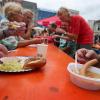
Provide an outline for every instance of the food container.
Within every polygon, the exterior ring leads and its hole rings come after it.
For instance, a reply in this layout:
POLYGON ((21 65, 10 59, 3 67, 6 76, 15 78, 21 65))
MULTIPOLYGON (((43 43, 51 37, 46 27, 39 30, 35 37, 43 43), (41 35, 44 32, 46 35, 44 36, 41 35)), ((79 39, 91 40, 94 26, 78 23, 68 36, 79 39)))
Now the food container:
MULTIPOLYGON (((77 86, 78 86, 85 89, 92 90, 100 90, 100 79, 96 78, 92 78, 84 76, 77 74, 73 71, 75 67, 75 63, 70 63, 67 68, 67 70, 68 70, 70 74, 70 78, 71 82, 77 86)), ((100 74, 100 69, 95 67, 91 67, 87 70, 89 71, 97 74, 100 74)), ((82 64, 77 64, 78 69, 80 69, 84 66, 82 64)))

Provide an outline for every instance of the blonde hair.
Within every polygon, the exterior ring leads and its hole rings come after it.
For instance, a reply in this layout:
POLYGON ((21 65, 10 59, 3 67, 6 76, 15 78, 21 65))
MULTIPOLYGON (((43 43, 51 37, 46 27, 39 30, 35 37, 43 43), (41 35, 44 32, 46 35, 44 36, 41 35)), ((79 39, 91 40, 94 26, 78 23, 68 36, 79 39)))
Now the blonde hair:
POLYGON ((28 9, 23 9, 22 13, 25 14, 29 13, 33 15, 34 15, 34 11, 33 13, 32 10, 28 9))
POLYGON ((64 7, 60 7, 57 13, 58 16, 62 14, 65 14, 69 16, 70 14, 69 15, 69 10, 68 9, 64 7))
POLYGON ((3 8, 3 12, 6 17, 10 17, 12 15, 16 13, 22 13, 23 8, 22 7, 19 3, 11 2, 9 2, 5 4, 3 8))
POLYGON ((22 12, 24 16, 29 17, 30 16, 31 19, 31 20, 35 21, 35 13, 31 11, 33 10, 27 9, 23 9, 23 12, 22 12), (29 15, 31 15, 33 16, 31 16, 29 15))

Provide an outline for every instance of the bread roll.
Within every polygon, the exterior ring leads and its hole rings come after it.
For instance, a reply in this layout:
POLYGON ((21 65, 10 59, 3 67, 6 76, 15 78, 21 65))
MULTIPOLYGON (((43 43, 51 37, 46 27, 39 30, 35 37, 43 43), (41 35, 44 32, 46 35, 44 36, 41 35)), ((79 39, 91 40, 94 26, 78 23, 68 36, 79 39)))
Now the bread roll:
POLYGON ((23 67, 26 68, 30 68, 34 69, 43 67, 46 63, 46 59, 41 58, 39 59, 34 59, 30 58, 32 59, 28 59, 25 63, 23 67))

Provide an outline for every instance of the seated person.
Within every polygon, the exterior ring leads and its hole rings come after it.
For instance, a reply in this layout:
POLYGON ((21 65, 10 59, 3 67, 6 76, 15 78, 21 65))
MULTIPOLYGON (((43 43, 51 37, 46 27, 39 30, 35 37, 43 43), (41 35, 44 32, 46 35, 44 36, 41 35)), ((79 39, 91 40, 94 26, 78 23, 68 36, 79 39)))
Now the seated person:
POLYGON ((30 9, 24 9, 23 12, 22 12, 24 17, 23 20, 25 22, 26 26, 26 30, 24 36, 23 34, 23 38, 28 39, 33 38, 32 29, 33 31, 34 24, 34 20, 33 20, 35 15, 34 14, 30 9))
POLYGON ((47 32, 46 31, 46 30, 42 28, 38 27, 34 27, 34 20, 33 20, 35 15, 34 14, 30 9, 24 9, 23 12, 24 17, 24 21, 26 24, 27 29, 25 34, 24 37, 24 38, 29 39, 32 37, 37 36, 44 36, 45 33, 49 33, 47 32), (36 34, 33 34, 34 33, 36 34))
POLYGON ((55 30, 57 30, 57 25, 54 23, 53 23, 49 25, 47 29, 50 36, 54 36, 54 45, 58 47, 59 47, 60 43, 60 37, 56 37, 53 35, 61 35, 61 33, 55 30))
POLYGON ((55 23, 51 23, 53 24, 48 25, 47 32, 48 30, 49 36, 55 35, 56 30, 57 26, 55 23))
MULTIPOLYGON (((9 50, 15 49, 15 48, 19 47, 23 47, 31 44, 42 43, 42 39, 37 39, 25 40, 21 38, 23 37, 19 37, 22 36, 25 32, 25 28, 26 27, 22 28, 20 26, 19 31, 16 32, 20 34, 20 36, 19 35, 15 37, 16 36, 10 37, 9 37, 5 39, 0 40, 0 43, 4 44, 9 50)), ((14 21, 18 22, 22 22, 23 21, 23 17, 22 12, 23 9, 21 5, 13 2, 9 2, 11 3, 6 3, 4 7, 4 11, 5 15, 10 22, 14 22, 14 21)))

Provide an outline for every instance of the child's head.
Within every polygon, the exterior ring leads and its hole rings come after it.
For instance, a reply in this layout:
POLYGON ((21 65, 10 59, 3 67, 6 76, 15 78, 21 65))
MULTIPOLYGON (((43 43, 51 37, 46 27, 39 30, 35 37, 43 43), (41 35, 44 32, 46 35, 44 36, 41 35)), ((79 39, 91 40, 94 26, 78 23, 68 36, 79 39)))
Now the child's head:
POLYGON ((34 13, 29 9, 23 9, 24 22, 27 24, 30 24, 28 23, 32 22, 33 16, 34 18, 34 13))
POLYGON ((7 18, 9 21, 13 21, 22 22, 23 20, 22 10, 23 10, 22 6, 18 3, 13 2, 9 2, 5 4, 4 9, 4 13, 7 18))
POLYGON ((51 32, 55 32, 56 31, 57 25, 54 23, 53 23, 48 26, 48 30, 51 32))

